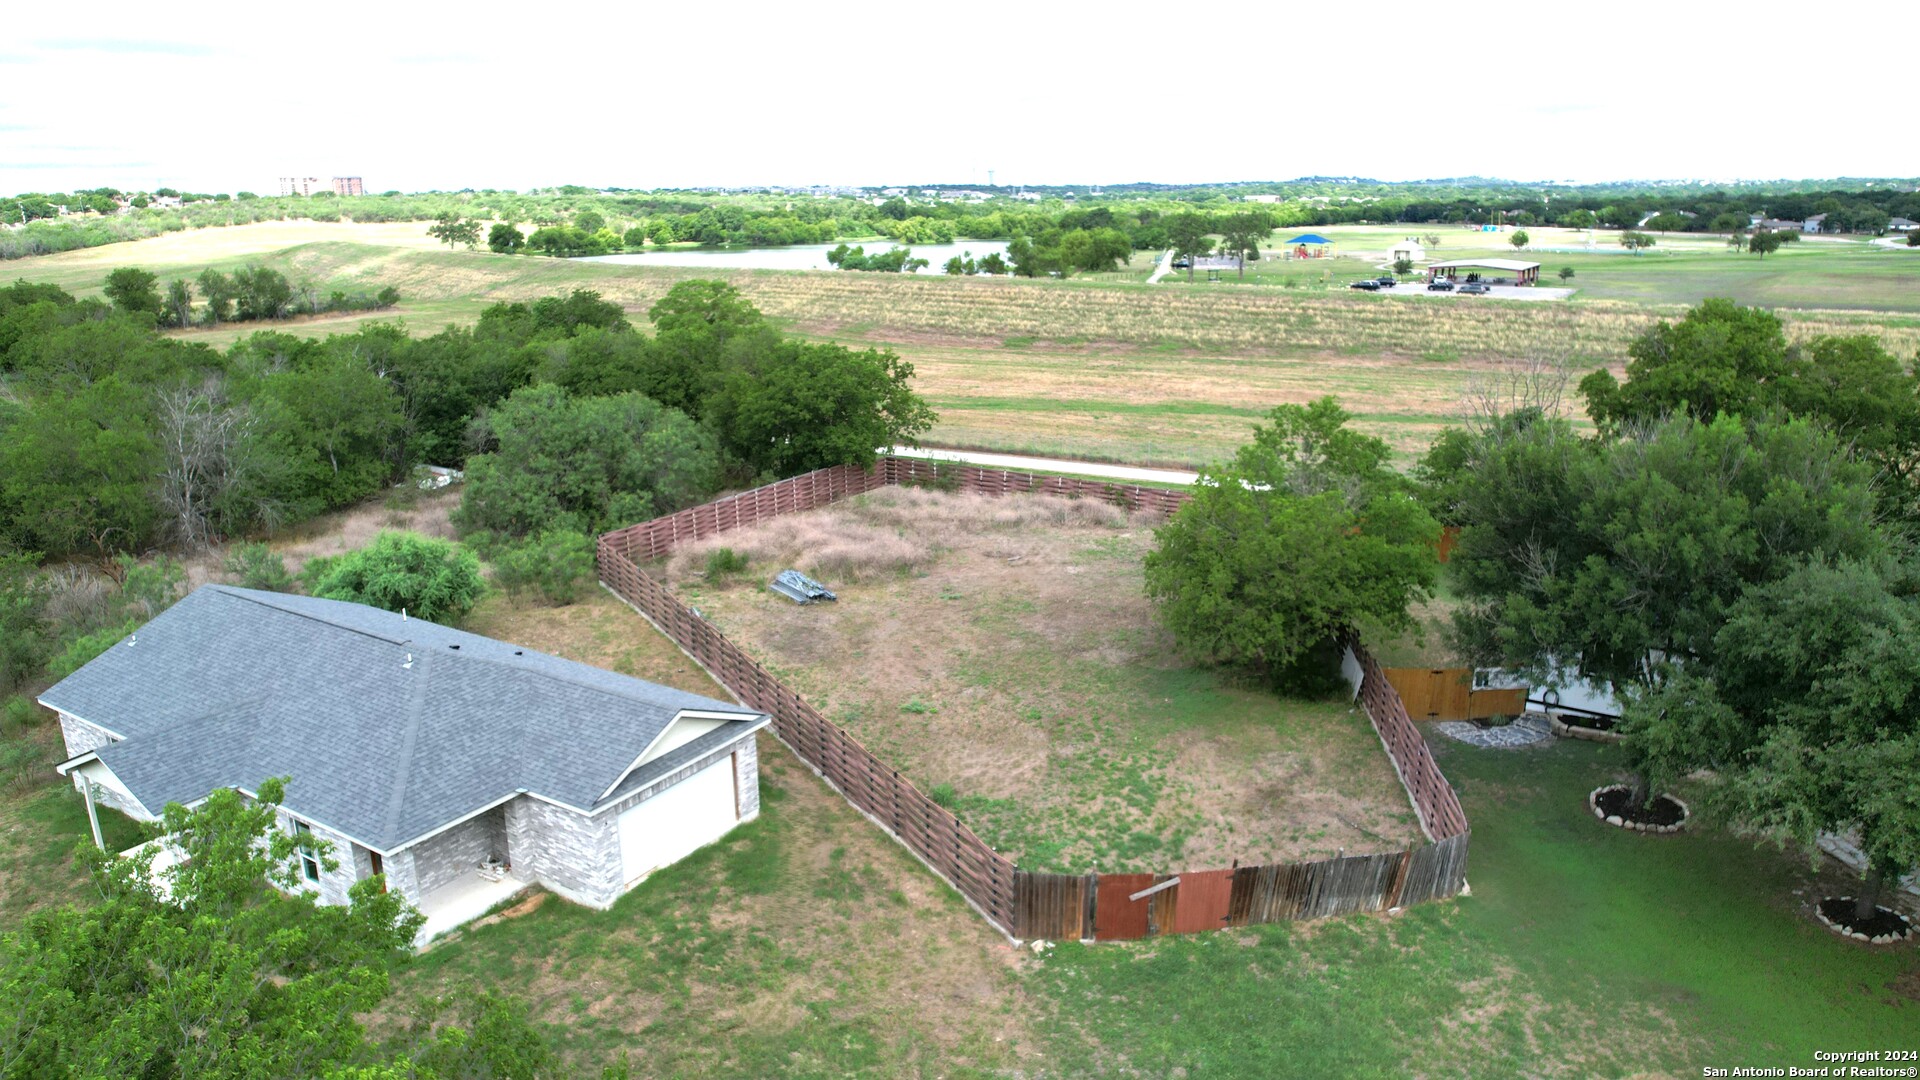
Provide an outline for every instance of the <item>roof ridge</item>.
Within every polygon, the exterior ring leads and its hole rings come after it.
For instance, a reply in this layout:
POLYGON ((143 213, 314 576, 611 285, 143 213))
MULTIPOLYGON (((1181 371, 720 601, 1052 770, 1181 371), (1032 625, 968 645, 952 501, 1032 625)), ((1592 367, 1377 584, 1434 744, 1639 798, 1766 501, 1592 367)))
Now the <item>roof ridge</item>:
MULTIPOLYGON (((656 705, 660 703, 636 693, 624 693, 582 678, 578 678, 526 664, 514 663, 514 658, 485 656, 454 649, 444 650, 462 660, 500 665, 516 671, 620 699, 656 705)), ((515 646, 522 654, 529 653, 568 664, 579 666, 617 678, 645 684, 671 693, 727 705, 729 711, 738 711, 759 716, 759 711, 748 706, 730 705, 718 699, 646 680, 609 669, 596 667, 555 655, 515 646)))
MULTIPOLYGON (((240 590, 235 587, 214 583, 206 587, 214 590, 221 595, 252 603, 268 609, 395 645, 406 645, 412 642, 412 638, 395 638, 344 623, 286 605, 274 603, 255 595, 248 590, 240 590)), ((308 599, 327 600, 320 597, 309 597, 308 599)), ((343 601, 328 601, 338 603, 347 603, 343 601)))
POLYGON ((383 826, 383 834, 390 835, 398 829, 405 802, 405 797, 418 739, 430 678, 434 665, 434 657, 423 651, 416 659, 409 653, 409 668, 415 679, 408 705, 400 748, 394 756, 394 769, 387 813, 383 826))

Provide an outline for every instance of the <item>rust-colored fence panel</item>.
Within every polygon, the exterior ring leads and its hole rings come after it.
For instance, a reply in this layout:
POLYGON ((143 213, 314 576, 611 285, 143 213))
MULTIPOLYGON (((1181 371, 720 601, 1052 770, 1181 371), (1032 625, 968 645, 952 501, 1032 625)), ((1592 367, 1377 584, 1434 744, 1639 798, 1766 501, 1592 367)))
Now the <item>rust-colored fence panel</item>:
POLYGON ((1149 888, 1157 883, 1161 876, 1149 873, 1145 874, 1099 874, 1095 894, 1094 939, 1099 941, 1136 939, 1148 936, 1152 910, 1151 897, 1136 901, 1129 898, 1132 894, 1149 888))
POLYGON ((1220 929, 1227 926, 1234 874, 1232 869, 1181 873, 1179 884, 1167 894, 1172 898, 1173 910, 1171 917, 1159 925, 1168 933, 1189 933, 1220 929))
POLYGON ((997 495, 1029 492, 1095 499, 1168 517, 1190 498, 1183 492, 887 457, 870 470, 842 466, 809 473, 602 535, 596 549, 600 579, 674 640, 746 704, 771 716, 775 734, 837 790, 947 880, 997 927, 1018 938, 1118 940, 1377 909, 1456 895, 1464 883, 1468 837, 1465 815, 1388 677, 1357 642, 1351 646, 1363 672, 1359 695, 1432 843, 1409 851, 1177 875, 1157 874, 1059 875, 1022 872, 842 728, 827 719, 639 567, 681 545, 896 483, 928 483, 997 495), (1133 895, 1165 884, 1137 901, 1133 895))

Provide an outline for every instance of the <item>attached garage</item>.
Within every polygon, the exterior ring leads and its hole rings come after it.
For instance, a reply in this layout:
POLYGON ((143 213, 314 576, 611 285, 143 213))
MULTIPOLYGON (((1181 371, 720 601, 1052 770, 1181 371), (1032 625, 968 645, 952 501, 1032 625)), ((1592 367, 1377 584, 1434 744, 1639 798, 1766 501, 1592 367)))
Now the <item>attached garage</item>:
POLYGON ((619 814, 618 823, 624 886, 629 886, 652 871, 672 863, 725 834, 739 819, 733 756, 722 757, 692 775, 619 814))

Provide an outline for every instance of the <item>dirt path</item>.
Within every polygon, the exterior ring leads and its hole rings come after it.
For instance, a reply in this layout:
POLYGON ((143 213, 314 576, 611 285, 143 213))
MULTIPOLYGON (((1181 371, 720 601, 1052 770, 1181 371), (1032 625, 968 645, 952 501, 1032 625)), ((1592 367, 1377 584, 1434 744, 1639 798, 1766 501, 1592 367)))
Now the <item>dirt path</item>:
POLYGON ((1162 257, 1157 268, 1147 281, 1148 284, 1156 284, 1171 271, 1175 253, 1173 248, 1168 248, 1162 257))
POLYGON ((1191 485, 1199 479, 1195 472, 1095 463, 1071 460, 969 451, 897 446, 890 451, 896 456, 938 461, 946 461, 1000 469, 1062 473, 1081 476, 1162 484, 1191 485))

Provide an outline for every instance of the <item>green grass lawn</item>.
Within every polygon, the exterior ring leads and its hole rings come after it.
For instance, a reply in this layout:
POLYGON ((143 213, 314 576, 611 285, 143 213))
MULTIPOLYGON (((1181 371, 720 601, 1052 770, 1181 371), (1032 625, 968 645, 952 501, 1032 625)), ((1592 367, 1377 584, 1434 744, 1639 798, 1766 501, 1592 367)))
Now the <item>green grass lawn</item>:
MULTIPOLYGON (((763 741, 763 816, 650 880, 601 913, 549 898, 538 909, 446 939, 395 976, 396 999, 369 1022, 379 1029, 420 996, 491 988, 525 997, 576 1075, 587 1075, 625 1048, 638 1076, 796 1077, 1165 1076, 1557 1076, 1698 1075, 1703 1065, 1812 1065, 1815 1049, 1912 1048, 1920 1020, 1920 949, 1865 948, 1837 938, 1807 917, 1807 903, 1853 887, 1847 877, 1704 826, 1670 838, 1626 833, 1593 820, 1584 795, 1620 769, 1618 748, 1566 740, 1520 751, 1479 751, 1440 739, 1435 750, 1474 822, 1469 896, 1408 911, 1101 946, 1059 945, 1042 958, 1011 948, 951 891, 773 742, 763 741)), ((50 783, 0 799, 0 930, 14 926, 30 906, 87 900, 87 886, 68 860, 87 830, 83 803, 69 787, 50 783)), ((618 607, 599 605, 557 627, 550 649, 574 639, 581 655, 625 660, 685 686, 698 682, 671 647, 644 647, 616 632, 618 607)), ((105 813, 112 847, 135 841, 133 823, 105 813)), ((537 609, 513 610, 493 618, 538 624, 537 609)), ((652 632, 628 613, 634 639, 652 632)))
MULTIPOLYGON (((0 933, 15 927, 35 908, 83 898, 86 894, 85 878, 73 858, 77 844, 91 843, 91 831, 83 796, 66 781, 51 782, 42 777, 29 788, 0 796, 0 865, 6 868, 0 876, 0 933)), ((140 842, 142 826, 117 811, 103 806, 97 808, 104 840, 110 851, 121 851, 140 842)))
POLYGON ((1805 863, 1707 827, 1669 838, 1634 834, 1598 823, 1584 807, 1586 791, 1612 778, 1621 761, 1617 748, 1566 740, 1520 751, 1477 750, 1437 739, 1441 766, 1461 791, 1473 827, 1470 897, 1389 917, 1362 917, 1157 941, 1129 947, 1061 945, 1032 980, 1058 1007, 1046 1032, 1055 1059, 1122 1063, 1144 1075, 1235 1076, 1298 1075, 1698 1075, 1702 1065, 1812 1065, 1818 1049, 1912 1047, 1920 1021, 1920 960, 1912 946, 1868 950, 1835 937, 1804 914, 1807 902, 1851 887, 1832 871, 1812 876, 1805 863))

